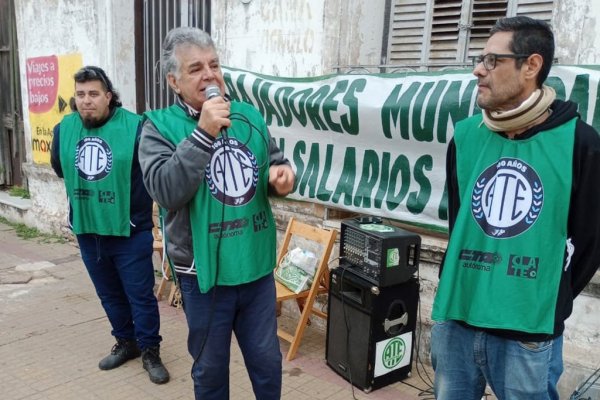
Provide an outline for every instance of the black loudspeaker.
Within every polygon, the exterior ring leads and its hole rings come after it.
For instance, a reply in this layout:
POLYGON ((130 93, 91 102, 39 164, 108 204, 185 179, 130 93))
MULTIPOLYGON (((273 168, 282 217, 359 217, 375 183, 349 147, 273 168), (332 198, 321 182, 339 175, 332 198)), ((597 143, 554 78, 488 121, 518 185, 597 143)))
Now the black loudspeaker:
POLYGON ((377 389, 405 378, 409 375, 412 365, 417 308, 419 297, 419 283, 417 278, 412 278, 405 282, 387 287, 378 287, 346 268, 342 265, 331 271, 331 281, 329 293, 326 350, 327 365, 355 386, 367 392, 377 389))

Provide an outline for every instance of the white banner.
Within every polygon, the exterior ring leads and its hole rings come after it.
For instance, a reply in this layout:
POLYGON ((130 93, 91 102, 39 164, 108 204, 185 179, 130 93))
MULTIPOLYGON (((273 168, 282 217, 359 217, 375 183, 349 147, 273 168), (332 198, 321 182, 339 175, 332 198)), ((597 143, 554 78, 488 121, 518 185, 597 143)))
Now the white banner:
MULTIPOLYGON (((335 75, 311 78, 282 78, 262 75, 230 68, 223 68, 228 91, 232 99, 251 103, 262 113, 274 138, 291 162, 296 174, 296 187, 290 197, 365 214, 371 214, 443 231, 447 230, 447 198, 445 190, 445 157, 447 144, 452 136, 455 123, 480 111, 476 105, 476 80, 470 70, 429 73, 379 74, 367 75, 335 75)), ((600 66, 558 66, 553 68, 546 83, 556 89, 558 98, 576 101, 583 119, 598 129, 600 125, 600 104, 597 100, 600 77, 600 66)))

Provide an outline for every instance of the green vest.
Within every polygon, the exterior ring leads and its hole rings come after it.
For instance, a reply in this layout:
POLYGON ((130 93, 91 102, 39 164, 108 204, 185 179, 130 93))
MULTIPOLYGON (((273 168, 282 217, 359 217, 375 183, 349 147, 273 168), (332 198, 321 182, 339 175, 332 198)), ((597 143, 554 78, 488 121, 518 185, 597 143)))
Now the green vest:
MULTIPOLYGON (((274 220, 268 198, 269 155, 267 129, 261 115, 250 105, 238 102, 231 102, 231 114, 241 114, 249 119, 249 124, 233 118, 231 127, 227 129, 227 140, 220 134, 213 144, 211 158, 205 172, 205 179, 189 204, 194 258, 200 290, 204 294, 215 285, 237 285, 254 281, 272 272, 275 264, 276 233, 274 220), (251 124, 257 128, 250 129, 251 124)), ((164 137, 176 145, 187 138, 196 127, 197 121, 190 117, 176 104, 168 108, 144 113, 164 137)))
POLYGON ((128 237, 130 233, 130 206, 132 161, 136 137, 140 116, 118 107, 111 118, 101 128, 85 129, 78 113, 73 113, 64 117, 60 124, 60 160, 67 193, 72 209, 72 229, 75 234, 91 233, 95 234, 128 237))
POLYGON ((461 204, 449 243, 432 313, 433 320, 460 320, 477 327, 512 330, 529 333, 553 334, 556 303, 565 254, 568 212, 570 203, 574 138, 576 119, 525 140, 511 140, 489 131, 481 122, 483 118, 479 115, 456 124, 455 136, 457 163, 458 190, 461 204))

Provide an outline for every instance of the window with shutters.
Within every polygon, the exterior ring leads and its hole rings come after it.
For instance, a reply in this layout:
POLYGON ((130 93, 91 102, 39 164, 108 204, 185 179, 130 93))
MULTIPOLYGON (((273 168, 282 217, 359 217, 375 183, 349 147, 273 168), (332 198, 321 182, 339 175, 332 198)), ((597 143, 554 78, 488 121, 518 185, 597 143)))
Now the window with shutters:
POLYGON ((497 19, 507 16, 525 15, 551 22, 554 0, 391 0, 389 12, 390 23, 387 44, 387 55, 384 64, 423 70, 465 66, 470 65, 470 57, 480 54, 489 36, 489 31, 497 19))

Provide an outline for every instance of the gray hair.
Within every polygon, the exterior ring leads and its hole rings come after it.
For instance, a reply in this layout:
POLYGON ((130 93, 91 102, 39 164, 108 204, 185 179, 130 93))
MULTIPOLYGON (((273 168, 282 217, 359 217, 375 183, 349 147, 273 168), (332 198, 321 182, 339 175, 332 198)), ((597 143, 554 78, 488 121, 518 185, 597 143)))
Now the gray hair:
POLYGON ((180 68, 180 64, 178 59, 175 54, 176 50, 180 47, 193 45, 203 49, 212 49, 216 50, 215 44, 209 34, 199 28, 191 27, 177 27, 168 32, 163 42, 161 62, 162 70, 165 77, 169 72, 179 77, 180 68))

